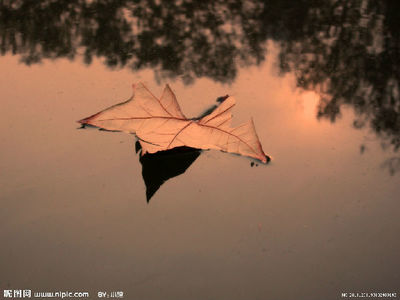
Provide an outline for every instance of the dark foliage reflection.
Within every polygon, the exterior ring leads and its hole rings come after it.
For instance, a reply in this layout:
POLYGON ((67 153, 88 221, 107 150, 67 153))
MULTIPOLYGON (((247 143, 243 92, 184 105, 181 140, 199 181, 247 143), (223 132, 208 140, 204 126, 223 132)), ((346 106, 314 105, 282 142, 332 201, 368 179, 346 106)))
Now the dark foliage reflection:
POLYGON ((281 43, 282 49, 280 58, 281 68, 285 71, 294 70, 297 75, 299 86, 308 89, 318 88, 325 96, 319 106, 318 117, 327 117, 334 121, 340 114, 340 109, 343 104, 349 104, 354 107, 359 117, 353 124, 357 127, 362 127, 368 122, 377 133, 387 136, 397 150, 400 146, 400 110, 399 91, 400 69, 400 35, 398 29, 400 25, 400 1, 334 1, 330 5, 326 4, 309 10, 307 14, 310 23, 303 24, 304 33, 302 37, 281 43))
POLYGON ((324 96, 319 106, 318 117, 335 121, 340 115, 342 105, 349 105, 355 109, 358 118, 353 122, 355 127, 369 126, 396 149, 400 149, 400 107, 399 92, 400 70, 400 2, 396 0, 377 1, 371 0, 267 0, 261 1, 215 0, 195 1, 191 0, 163 1, 149 0, 90 1, 76 0, 64 1, 2 0, 0 4, 0 50, 3 55, 9 53, 18 54, 26 64, 37 63, 44 59, 66 58, 73 59, 79 55, 83 56, 85 63, 90 64, 94 57, 101 57, 110 68, 127 67, 137 70, 152 67, 158 77, 181 77, 187 84, 199 77, 208 77, 220 82, 233 82, 240 66, 259 64, 265 59, 267 40, 272 39, 280 45, 280 68, 282 73, 294 71, 300 88, 317 90, 324 96))
MULTIPOLYGON (((308 89, 318 90, 323 96, 319 104, 318 118, 328 118, 333 122, 340 116, 341 108, 345 105, 353 107, 357 116, 354 125, 357 129, 368 125, 384 140, 384 144, 390 143, 396 152, 400 147, 400 100, 399 96, 400 66, 400 2, 395 0, 383 1, 339 1, 316 2, 310 6, 306 14, 306 22, 300 21, 298 25, 301 29, 301 35, 291 39, 281 41, 280 65, 282 71, 294 71, 296 75, 298 86, 308 89)), ((394 157, 384 164, 389 170, 392 175, 400 169, 399 158, 394 157)))
POLYGON ((246 64, 259 63, 264 57, 263 41, 257 39, 255 33, 260 26, 254 23, 260 21, 262 9, 261 3, 246 1, 242 3, 238 1, 146 1, 128 0, 110 1, 84 1, 80 0, 60 1, 28 1, 6 0, 0 2, 0 14, 1 50, 2 55, 9 52, 21 55, 24 62, 28 64, 39 62, 43 59, 64 57, 72 59, 82 53, 86 63, 90 64, 94 56, 104 58, 104 62, 110 67, 129 67, 136 70, 148 67, 154 68, 159 76, 175 77, 180 76, 188 83, 197 77, 206 76, 222 82, 233 81, 237 72, 237 63, 246 64))

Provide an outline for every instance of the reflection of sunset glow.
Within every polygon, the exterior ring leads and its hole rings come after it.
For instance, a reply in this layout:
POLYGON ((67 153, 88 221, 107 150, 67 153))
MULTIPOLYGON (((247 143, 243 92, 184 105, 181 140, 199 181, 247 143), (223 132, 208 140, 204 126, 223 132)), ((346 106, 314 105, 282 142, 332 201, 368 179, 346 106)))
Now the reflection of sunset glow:
POLYGON ((301 103, 303 110, 304 116, 307 118, 315 118, 316 114, 317 106, 319 102, 320 98, 320 96, 316 93, 312 91, 308 91, 301 94, 301 103))

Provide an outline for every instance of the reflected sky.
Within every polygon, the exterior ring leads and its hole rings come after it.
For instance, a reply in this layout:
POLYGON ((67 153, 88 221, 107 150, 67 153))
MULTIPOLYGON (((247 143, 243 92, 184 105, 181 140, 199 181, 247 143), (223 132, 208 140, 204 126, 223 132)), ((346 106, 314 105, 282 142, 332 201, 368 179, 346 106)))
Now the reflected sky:
MULTIPOLYGON (((243 17, 251 28, 262 28, 276 41, 268 40, 259 63, 235 64, 235 75, 229 80, 220 80, 206 72, 198 76, 194 74, 190 85, 179 76, 154 78, 154 70, 162 67, 162 59, 153 65, 149 62, 139 69, 107 67, 107 57, 93 46, 90 65, 67 56, 42 56, 41 63, 25 64, 23 47, 3 46, 0 77, 1 108, 0 209, 0 289, 67 290, 89 290, 96 298, 97 291, 124 290, 127 299, 338 299, 343 291, 382 291, 397 292, 399 281, 400 225, 398 217, 398 172, 391 176, 387 161, 396 166, 397 156, 390 138, 396 137, 396 95, 388 92, 388 82, 396 82, 396 39, 394 10, 395 1, 376 2, 365 8, 370 21, 375 14, 383 36, 392 36, 376 54, 352 55, 352 64, 328 74, 305 66, 324 66, 325 60, 309 56, 298 45, 314 46, 312 37, 322 30, 331 10, 321 1, 312 1, 310 5, 327 7, 319 13, 301 2, 270 2, 268 17, 261 20, 275 25, 257 27, 251 18, 243 17), (205 151, 182 175, 169 179, 154 195, 149 206, 146 202, 146 187, 142 179, 142 167, 135 152, 132 136, 121 133, 77 129, 76 120, 131 97, 131 83, 142 81, 158 95, 167 81, 171 85, 186 116, 195 117, 214 104, 216 98, 227 94, 235 96, 234 125, 238 125, 252 116, 265 152, 273 157, 271 164, 251 167, 251 160, 215 151, 205 151), (382 62, 393 62, 389 68, 383 68, 377 82, 370 73, 360 71, 366 57, 374 65, 380 52, 382 62), (346 92, 336 97, 340 115, 316 118, 329 99, 344 87, 346 92), (393 116, 379 132, 372 126, 383 109, 393 116), (359 97, 359 89, 352 89, 354 80, 361 77, 369 92, 359 97), (291 49, 302 56, 285 64, 290 56, 281 57, 291 49), (302 67, 312 75, 298 88, 302 67), (368 116, 364 126, 353 126, 362 115, 368 116), (328 77, 332 85, 324 89, 317 84, 325 85, 328 77), (319 21, 311 18, 312 14, 325 16, 319 21), (309 31, 309 45, 301 37, 309 31)), ((336 13, 345 20, 336 26, 360 20, 353 7, 369 1, 335 1, 338 6, 349 3, 345 14, 338 8, 336 13)), ((34 23, 33 10, 25 9, 26 17, 20 23, 0 18, 4 46, 4 26, 8 37, 29 20, 34 23)), ((353 38, 341 41, 350 52, 363 46, 348 45, 353 38)), ((341 67, 346 51, 333 55, 341 67)), ((35 6, 37 2, 16 1, 16 10, 21 4, 35 6)), ((12 3, 3 0, 1 14, 12 3)), ((71 11, 83 1, 70 1, 71 11)), ((96 15, 105 15, 113 10, 99 10, 96 15)), ((182 55, 183 59, 194 59, 189 55, 182 55)), ((43 14, 48 10, 43 0, 43 14)), ((112 53, 112 42, 107 50, 112 53)))

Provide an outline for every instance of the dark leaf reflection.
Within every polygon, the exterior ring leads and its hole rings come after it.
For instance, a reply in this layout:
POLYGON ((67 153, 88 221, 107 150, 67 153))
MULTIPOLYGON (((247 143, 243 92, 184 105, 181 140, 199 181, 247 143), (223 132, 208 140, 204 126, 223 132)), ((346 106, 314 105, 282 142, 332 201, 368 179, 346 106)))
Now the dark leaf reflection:
POLYGON ((400 149, 400 104, 399 93, 400 71, 400 2, 396 0, 379 1, 371 0, 298 0, 263 0, 195 1, 191 0, 163 1, 122 0, 118 1, 86 1, 82 0, 60 1, 43 0, 39 1, 5 0, 0 2, 0 51, 2 55, 8 54, 19 55, 24 63, 29 65, 47 59, 83 57, 85 63, 90 64, 94 57, 101 58, 108 67, 115 68, 127 67, 135 71, 145 68, 153 68, 157 78, 180 78, 187 84, 201 77, 207 77, 219 82, 233 82, 240 67, 259 64, 264 61, 267 53, 267 40, 274 40, 279 47, 279 66, 282 73, 294 72, 299 87, 316 90, 323 96, 319 105, 317 118, 327 118, 333 122, 340 116, 343 105, 351 106, 356 113, 355 128, 370 127, 396 150, 400 149))
MULTIPOLYGON (((146 187, 146 198, 148 203, 152 197, 165 181, 184 173, 189 167, 198 157, 201 153, 201 150, 188 147, 178 147, 173 149, 165 151, 161 151, 153 154, 148 153, 142 156, 141 153, 139 160, 142 165, 142 174, 146 187)), ((140 152, 141 148, 140 143, 136 140, 135 148, 136 152, 140 152)))

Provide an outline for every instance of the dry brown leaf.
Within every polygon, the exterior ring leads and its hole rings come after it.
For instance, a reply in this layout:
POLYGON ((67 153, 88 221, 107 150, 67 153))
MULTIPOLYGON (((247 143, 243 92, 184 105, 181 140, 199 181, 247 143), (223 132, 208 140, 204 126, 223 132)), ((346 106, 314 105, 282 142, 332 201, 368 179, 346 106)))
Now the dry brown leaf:
POLYGON ((228 97, 213 111, 199 120, 186 118, 181 110, 174 94, 167 84, 160 99, 156 97, 141 83, 133 86, 134 91, 132 97, 125 102, 110 107, 92 116, 78 121, 84 125, 90 125, 108 130, 134 133, 138 138, 142 147, 142 154, 167 150, 177 147, 184 146, 202 149, 214 149, 251 157, 266 163, 267 159, 260 143, 252 120, 234 128, 230 127, 231 119, 231 111, 235 104, 234 97, 228 97))

